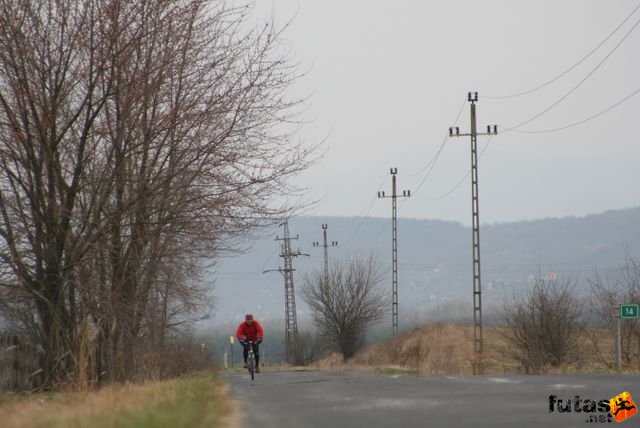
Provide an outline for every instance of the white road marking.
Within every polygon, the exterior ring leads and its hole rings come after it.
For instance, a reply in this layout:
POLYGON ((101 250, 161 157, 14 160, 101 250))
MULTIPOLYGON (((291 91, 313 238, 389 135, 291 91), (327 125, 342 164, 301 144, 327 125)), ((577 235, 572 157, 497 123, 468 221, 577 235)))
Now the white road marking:
POLYGON ((550 386, 555 389, 581 389, 586 387, 586 385, 576 384, 554 384, 550 386))
POLYGON ((496 383, 503 383, 516 384, 521 382, 518 380, 506 378, 487 378, 488 381, 496 383))

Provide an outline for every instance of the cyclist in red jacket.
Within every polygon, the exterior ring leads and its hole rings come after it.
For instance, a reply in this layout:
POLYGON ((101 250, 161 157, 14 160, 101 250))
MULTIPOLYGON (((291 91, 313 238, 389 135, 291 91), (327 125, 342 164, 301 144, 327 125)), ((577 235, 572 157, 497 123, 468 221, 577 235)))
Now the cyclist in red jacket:
POLYGON ((260 373, 259 364, 259 345, 263 339, 263 329, 259 323, 254 318, 251 313, 245 315, 245 321, 238 326, 236 333, 239 343, 243 345, 243 353, 245 368, 247 367, 248 349, 248 342, 252 342, 256 363, 256 372, 260 373))

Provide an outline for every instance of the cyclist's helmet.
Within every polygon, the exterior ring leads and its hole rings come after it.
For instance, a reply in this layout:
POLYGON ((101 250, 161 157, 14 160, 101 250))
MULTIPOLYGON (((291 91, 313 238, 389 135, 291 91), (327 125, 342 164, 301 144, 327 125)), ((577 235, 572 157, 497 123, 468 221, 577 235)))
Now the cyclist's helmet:
POLYGON ((249 313, 245 315, 245 320, 247 321, 255 319, 253 318, 253 314, 249 313))

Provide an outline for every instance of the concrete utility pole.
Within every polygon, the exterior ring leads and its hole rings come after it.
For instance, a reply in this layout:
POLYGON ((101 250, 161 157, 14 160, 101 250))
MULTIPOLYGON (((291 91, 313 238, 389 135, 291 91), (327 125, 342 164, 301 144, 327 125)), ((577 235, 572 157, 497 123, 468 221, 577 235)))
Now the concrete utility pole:
POLYGON ((471 129, 470 133, 461 134, 458 127, 449 127, 449 133, 450 137, 471 136, 471 154, 472 196, 472 230, 473 274, 474 328, 474 349, 476 357, 473 366, 473 374, 482 374, 483 370, 482 356, 483 350, 482 317, 481 290, 480 249, 479 212, 478 175, 477 142, 477 135, 497 135, 497 125, 488 125, 486 133, 478 133, 476 127, 476 103, 478 100, 478 92, 468 92, 468 100, 471 104, 470 109, 471 129))
POLYGON ((616 318, 615 346, 615 367, 618 372, 621 370, 621 347, 622 349, 621 340, 621 321, 622 319, 620 311, 621 305, 617 305, 613 307, 614 311, 614 318, 616 318))
POLYGON ((338 241, 332 241, 330 245, 329 245, 327 237, 327 233, 328 225, 326 224, 322 224, 323 236, 323 243, 322 245, 317 241, 313 243, 313 247, 318 247, 322 246, 324 249, 324 278, 325 286, 328 286, 329 282, 329 277, 328 256, 328 246, 338 246, 338 241))
POLYGON ((403 190, 402 195, 397 195, 397 187, 396 182, 397 168, 390 168, 390 172, 392 176, 392 196, 386 196, 384 191, 378 191, 378 198, 392 198, 392 323, 393 335, 398 334, 398 292, 397 259, 397 197, 410 197, 410 191, 406 190, 403 190))
POLYGON ((284 278, 285 298, 285 348, 286 360, 292 364, 297 344, 298 336, 297 319, 293 273, 295 270, 293 267, 293 258, 302 255, 307 255, 300 252, 301 251, 292 252, 291 247, 291 240, 300 238, 296 235, 295 239, 290 236, 288 224, 288 219, 279 225, 284 228, 284 237, 280 238, 276 235, 275 241, 282 241, 280 257, 284 258, 284 268, 266 270, 262 273, 273 271, 281 272, 284 278))

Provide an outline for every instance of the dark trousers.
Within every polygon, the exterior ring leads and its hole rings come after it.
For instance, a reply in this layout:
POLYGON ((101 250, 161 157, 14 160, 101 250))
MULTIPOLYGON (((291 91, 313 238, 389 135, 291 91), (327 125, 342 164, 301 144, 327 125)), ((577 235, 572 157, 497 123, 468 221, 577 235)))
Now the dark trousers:
MULTIPOLYGON (((256 366, 257 368, 259 365, 259 346, 256 342, 252 344, 253 347, 253 351, 255 356, 256 366)), ((249 344, 243 346, 243 356, 245 364, 247 363, 248 354, 249 350, 249 344)))

